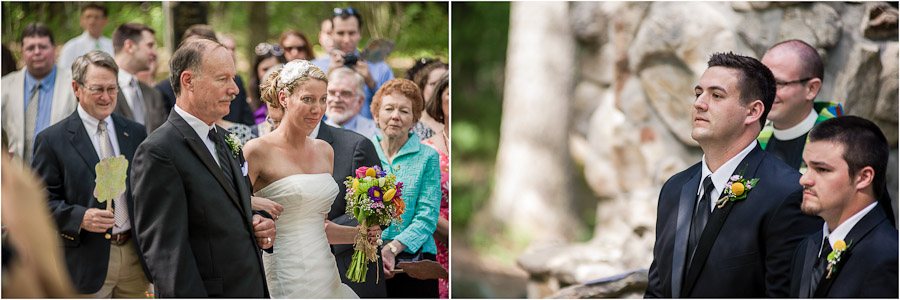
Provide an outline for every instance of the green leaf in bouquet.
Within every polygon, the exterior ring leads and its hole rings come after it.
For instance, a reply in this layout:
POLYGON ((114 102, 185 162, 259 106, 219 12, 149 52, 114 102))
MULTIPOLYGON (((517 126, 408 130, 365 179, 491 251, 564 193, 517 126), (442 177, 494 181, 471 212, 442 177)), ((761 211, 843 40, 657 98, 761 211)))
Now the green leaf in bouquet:
POLYGON ((116 157, 103 159, 95 165, 96 176, 95 181, 96 185, 93 194, 101 203, 115 198, 122 194, 126 191, 126 185, 128 161, 123 155, 116 157))

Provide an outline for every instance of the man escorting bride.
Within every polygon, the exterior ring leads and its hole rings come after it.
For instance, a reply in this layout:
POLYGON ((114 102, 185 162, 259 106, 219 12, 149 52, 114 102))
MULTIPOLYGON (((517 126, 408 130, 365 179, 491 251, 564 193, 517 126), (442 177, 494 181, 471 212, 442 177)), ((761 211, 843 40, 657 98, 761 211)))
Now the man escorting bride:
MULTIPOLYGON (((317 130, 326 108, 326 74, 306 60, 294 60, 268 78, 275 81, 269 92, 275 93, 284 110, 284 116, 279 127, 271 133, 247 143, 243 150, 249 167, 248 175, 253 185, 255 195, 269 199, 282 205, 284 210, 276 222, 278 238, 275 244, 273 253, 264 253, 263 258, 270 293, 273 298, 359 298, 351 289, 340 281, 334 256, 330 251, 329 244, 352 244, 357 232, 356 228, 326 223, 325 219, 340 188, 332 177, 334 151, 327 142, 309 137, 317 130)), ((370 242, 375 242, 380 235, 380 227, 374 226, 369 228, 370 242)))

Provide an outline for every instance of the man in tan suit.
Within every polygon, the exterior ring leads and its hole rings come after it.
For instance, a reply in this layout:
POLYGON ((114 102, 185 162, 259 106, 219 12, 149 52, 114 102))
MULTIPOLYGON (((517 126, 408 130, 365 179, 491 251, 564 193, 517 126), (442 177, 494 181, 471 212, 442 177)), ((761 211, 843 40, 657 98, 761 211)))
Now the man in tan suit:
POLYGON ((139 81, 135 75, 139 72, 149 70, 152 63, 157 55, 154 35, 155 31, 147 25, 135 23, 124 23, 113 32, 113 43, 115 51, 115 61, 119 67, 118 82, 120 89, 117 97, 121 100, 116 107, 115 112, 145 126, 148 135, 166 121, 169 112, 165 110, 162 95, 158 90, 139 81))
POLYGON ((70 69, 56 67, 56 53, 52 33, 48 27, 39 23, 31 23, 24 28, 22 36, 22 54, 26 67, 3 77, 0 95, 2 99, 2 130, 8 135, 9 151, 15 156, 23 159, 30 165, 34 137, 41 131, 67 117, 75 110, 76 98, 70 86, 72 80, 70 69))

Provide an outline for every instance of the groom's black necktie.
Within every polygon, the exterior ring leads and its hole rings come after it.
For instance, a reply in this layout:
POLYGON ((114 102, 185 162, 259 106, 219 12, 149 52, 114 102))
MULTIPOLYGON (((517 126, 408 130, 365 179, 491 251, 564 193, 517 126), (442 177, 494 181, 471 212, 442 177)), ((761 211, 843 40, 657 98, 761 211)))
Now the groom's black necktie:
POLYGON ((214 142, 216 151, 219 161, 219 165, 223 172, 226 176, 232 189, 237 192, 234 181, 234 176, 232 172, 230 156, 225 142, 218 133, 217 134, 215 129, 211 129, 208 134, 209 139, 214 142))
POLYGON ((695 213, 691 223, 691 230, 689 235, 688 248, 689 254, 688 267, 692 263, 693 255, 710 215, 711 199, 714 186, 711 180, 711 175, 709 175, 703 180, 704 192, 696 206, 695 213))
POLYGON ((813 298, 816 290, 820 281, 823 277, 825 273, 827 264, 827 256, 832 252, 832 248, 827 238, 823 240, 823 248, 821 253, 819 257, 817 258, 813 268, 811 276, 810 289, 809 297, 813 298))

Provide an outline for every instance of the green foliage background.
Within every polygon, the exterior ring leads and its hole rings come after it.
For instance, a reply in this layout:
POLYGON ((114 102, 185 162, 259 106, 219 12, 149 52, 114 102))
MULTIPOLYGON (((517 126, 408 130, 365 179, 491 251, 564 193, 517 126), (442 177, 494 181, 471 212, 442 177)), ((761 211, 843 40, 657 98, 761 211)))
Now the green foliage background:
MULTIPOLYGON (((281 32, 286 29, 296 29, 305 32, 311 43, 316 45, 317 54, 322 55, 317 39, 320 21, 330 16, 334 7, 355 7, 363 17, 363 38, 359 44, 362 49, 371 38, 386 38, 396 43, 396 48, 389 58, 397 77, 403 77, 406 68, 411 67, 414 59, 422 57, 438 57, 445 61, 449 59, 449 8, 446 2, 207 2, 209 24, 218 32, 230 33, 234 36, 238 46, 238 72, 247 78, 255 45, 260 42, 276 43, 281 32)), ((59 46, 84 32, 79 25, 80 8, 81 2, 2 2, 2 42, 14 52, 18 62, 22 65, 18 43, 22 28, 30 22, 41 22, 49 26, 54 34, 54 39, 59 46)), ((146 24, 155 29, 161 58, 168 58, 162 47, 167 47, 171 51, 172 46, 164 43, 164 17, 162 2, 104 2, 109 12, 109 22, 104 31, 105 36, 110 37, 115 28, 125 22, 137 22, 146 24)), ((161 64, 160 73, 165 77, 166 67, 161 64)))

